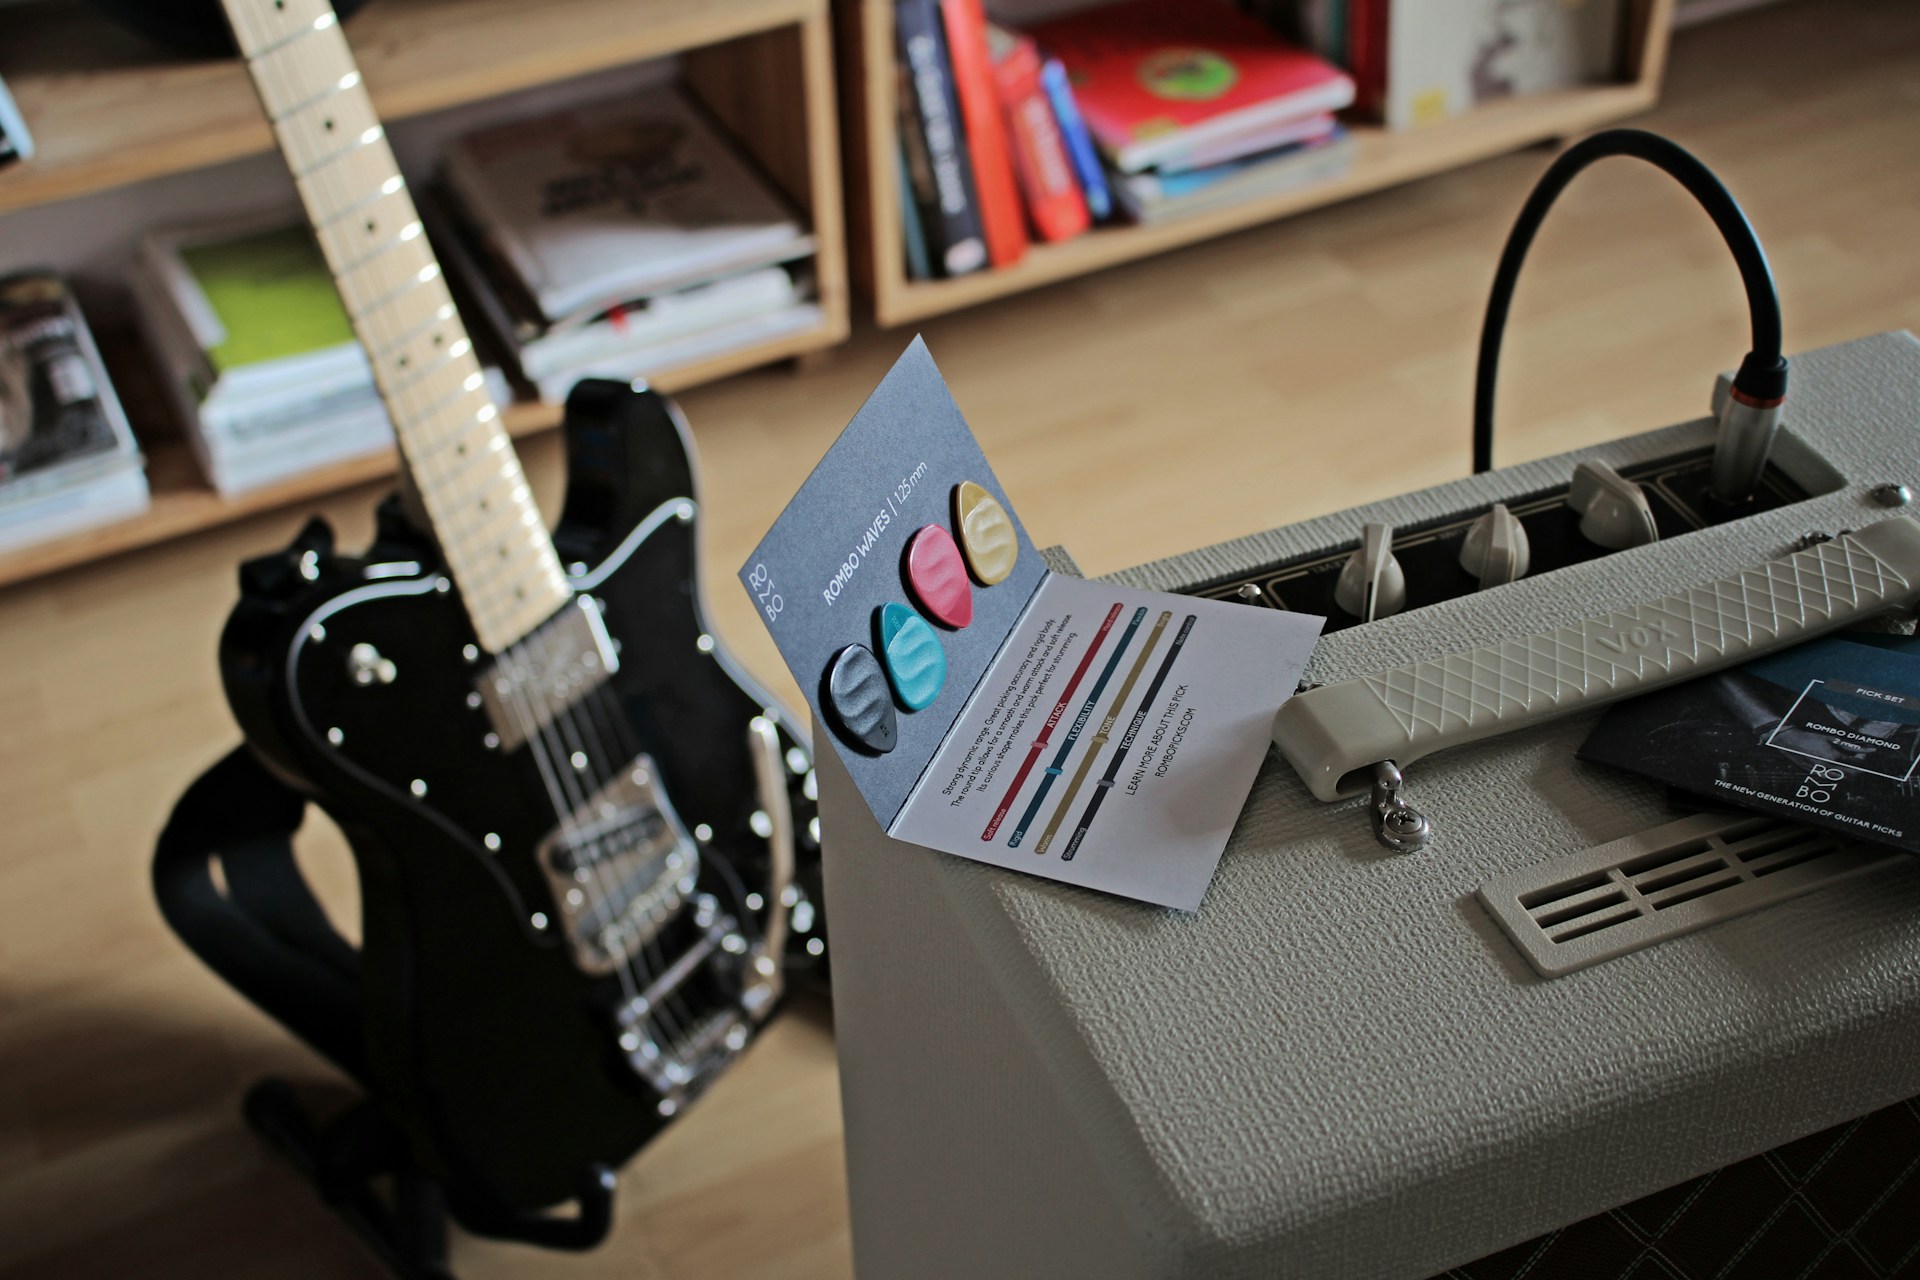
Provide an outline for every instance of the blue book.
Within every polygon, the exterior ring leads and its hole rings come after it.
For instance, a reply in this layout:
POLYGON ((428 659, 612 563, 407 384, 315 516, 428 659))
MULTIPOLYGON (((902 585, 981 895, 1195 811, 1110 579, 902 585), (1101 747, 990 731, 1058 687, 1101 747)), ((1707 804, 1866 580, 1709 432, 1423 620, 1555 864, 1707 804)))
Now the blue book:
POLYGON ((1092 137, 1080 113, 1064 66, 1056 59, 1047 59, 1042 68, 1041 82, 1050 102, 1066 143, 1076 176, 1081 184, 1089 211, 1096 222, 1106 220, 1112 212, 1112 199, 1105 173, 1092 137))
POLYGON ((934 278, 918 207, 914 197, 903 143, 896 151, 897 186, 898 190, 908 277, 914 280, 924 280, 934 278))

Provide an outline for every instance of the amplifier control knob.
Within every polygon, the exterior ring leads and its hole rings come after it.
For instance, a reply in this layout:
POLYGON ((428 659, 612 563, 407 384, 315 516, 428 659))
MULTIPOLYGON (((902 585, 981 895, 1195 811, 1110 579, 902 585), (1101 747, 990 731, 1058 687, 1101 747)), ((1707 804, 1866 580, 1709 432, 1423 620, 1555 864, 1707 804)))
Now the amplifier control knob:
POLYGON ((1506 584, 1525 576, 1529 568, 1530 544, 1523 525, 1504 505, 1497 503, 1470 527, 1463 541, 1460 554, 1461 568, 1477 579, 1480 589, 1506 584))
POLYGON ((364 687, 378 683, 383 685, 393 683, 397 675, 397 667, 393 661, 384 657, 374 645, 363 642, 351 646, 347 661, 349 677, 355 685, 364 687))
POLYGON ((1372 521, 1364 526, 1362 545, 1349 559, 1341 571, 1334 590, 1335 602, 1343 611, 1365 622, 1399 613, 1406 605, 1405 573, 1392 552, 1393 526, 1372 521))
POLYGON ((1580 531, 1589 540, 1603 547, 1619 550, 1653 543, 1660 538, 1654 516, 1645 494, 1638 484, 1623 477, 1612 467, 1603 462, 1587 461, 1576 465, 1568 497, 1569 506, 1581 516, 1580 531))

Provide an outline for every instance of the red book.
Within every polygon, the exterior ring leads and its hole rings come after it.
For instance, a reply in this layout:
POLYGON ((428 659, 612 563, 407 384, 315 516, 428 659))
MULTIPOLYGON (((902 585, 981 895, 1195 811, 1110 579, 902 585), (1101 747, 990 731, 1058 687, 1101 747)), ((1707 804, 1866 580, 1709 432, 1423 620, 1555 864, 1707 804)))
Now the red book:
POLYGON ((1255 124, 1334 111, 1352 104, 1354 81, 1334 65, 1281 39, 1257 19, 1214 0, 1128 0, 1122 3, 1076 12, 1034 28, 1031 34, 1067 67, 1082 114, 1104 153, 1123 172, 1134 173, 1218 135, 1251 129, 1255 124))
POLYGON ((1348 17, 1349 61, 1356 84, 1355 105, 1366 116, 1379 117, 1384 104, 1388 22, 1390 0, 1351 0, 1348 17))
POLYGON ((1041 82, 1042 60, 1034 40, 993 28, 991 34, 995 77, 1009 137, 1011 154, 1032 225, 1039 238, 1050 242, 1068 239, 1088 229, 1092 222, 1085 198, 1076 180, 1064 138, 1041 82))
POLYGON ((973 168, 989 262, 996 268, 1014 264, 1023 257, 1028 241, 989 54, 983 0, 939 0, 948 39, 951 66, 973 168))

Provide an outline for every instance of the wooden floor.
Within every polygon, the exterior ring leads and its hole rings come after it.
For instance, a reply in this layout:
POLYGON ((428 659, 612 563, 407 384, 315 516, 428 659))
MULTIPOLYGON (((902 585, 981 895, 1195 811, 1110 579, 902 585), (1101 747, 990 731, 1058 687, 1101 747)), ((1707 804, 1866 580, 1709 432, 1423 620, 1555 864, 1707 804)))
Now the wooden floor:
MULTIPOLYGON (((304 514, 288 512, 0 593, 0 1275, 23 1277, 360 1277, 378 1274, 366 1255, 236 1121, 244 1084, 267 1072, 322 1079, 313 1057, 202 970, 160 925, 145 872, 156 828, 184 783, 234 741, 212 660, 239 557, 282 543, 304 514)), ((1036 540, 1064 542, 1095 573, 1459 475, 1466 469, 1471 356, 1484 293, 1504 229, 1546 156, 1537 150, 930 324, 925 337, 1036 540)), ((1903 0, 1800 0, 1677 36, 1665 105, 1642 122, 1692 146, 1728 180, 1766 239, 1783 293, 1790 350, 1920 322, 1920 7, 1903 0)), ((1510 462, 1698 415, 1717 371, 1744 351, 1744 313, 1733 268, 1702 215, 1653 173, 1620 160, 1580 179, 1537 246, 1512 327, 1498 457, 1510 462)), ((625 1171, 617 1236, 598 1253, 573 1259, 462 1239, 455 1260, 463 1277, 833 1277, 850 1270, 836 1075, 825 1014, 804 1010, 782 1020, 695 1110, 625 1171)), ((866 332, 824 368, 746 376, 683 397, 703 452, 708 586, 727 641, 791 695, 730 573, 911 334, 866 332)), ((301 851, 334 903, 352 902, 351 872, 330 832, 309 832, 301 851)), ((326 504, 348 542, 364 537, 370 491, 326 504)), ((550 441, 530 453, 549 500, 559 479, 550 441)))

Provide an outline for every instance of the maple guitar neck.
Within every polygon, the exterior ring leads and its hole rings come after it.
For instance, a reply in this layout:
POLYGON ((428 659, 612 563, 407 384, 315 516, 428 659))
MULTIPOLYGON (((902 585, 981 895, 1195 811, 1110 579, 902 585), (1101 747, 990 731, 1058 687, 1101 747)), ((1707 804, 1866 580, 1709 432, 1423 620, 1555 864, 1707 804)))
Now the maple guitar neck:
POLYGON ((571 595, 562 568, 465 332, 339 23, 327 0, 221 0, 354 330, 369 357, 377 386, 391 417, 401 453, 480 643, 488 652, 502 653, 556 612, 571 595))

